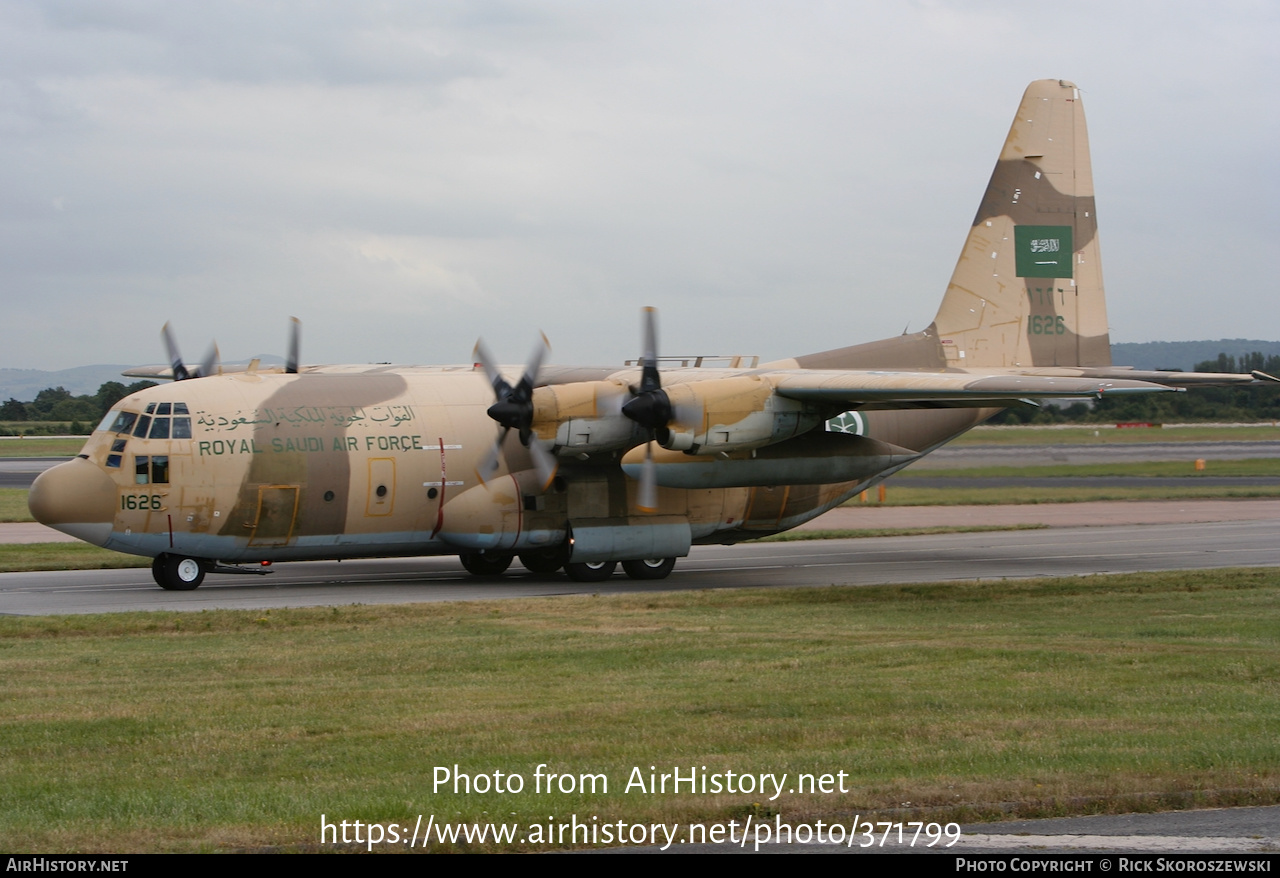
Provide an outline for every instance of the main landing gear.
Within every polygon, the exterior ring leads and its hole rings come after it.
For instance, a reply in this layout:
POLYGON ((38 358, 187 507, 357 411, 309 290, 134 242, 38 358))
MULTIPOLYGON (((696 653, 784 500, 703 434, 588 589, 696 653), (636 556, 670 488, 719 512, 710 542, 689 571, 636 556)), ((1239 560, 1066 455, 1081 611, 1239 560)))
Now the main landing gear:
POLYGON ((201 584, 206 573, 212 567, 211 563, 205 560, 179 555, 164 553, 155 558, 152 565, 152 574, 155 581, 161 588, 168 590, 194 590, 201 584))

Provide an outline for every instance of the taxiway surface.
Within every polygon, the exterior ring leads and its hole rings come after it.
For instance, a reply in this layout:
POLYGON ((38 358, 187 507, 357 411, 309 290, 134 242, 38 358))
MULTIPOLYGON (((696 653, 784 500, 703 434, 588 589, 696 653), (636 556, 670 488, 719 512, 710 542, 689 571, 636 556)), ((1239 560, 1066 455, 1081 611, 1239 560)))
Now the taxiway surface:
POLYGON ((557 595, 751 587, 850 586, 1253 566, 1280 566, 1280 542, 1275 539, 1275 519, 1249 521, 1099 527, 1068 527, 1031 530, 696 547, 667 580, 655 583, 636 582, 619 573, 604 583, 575 583, 561 576, 537 578, 515 564, 507 576, 479 580, 466 574, 454 557, 332 562, 301 562, 276 565, 269 577, 210 575, 197 591, 168 593, 155 586, 147 569, 0 574, 0 614, 75 614, 146 610, 260 609, 289 607, 475 600, 557 595))

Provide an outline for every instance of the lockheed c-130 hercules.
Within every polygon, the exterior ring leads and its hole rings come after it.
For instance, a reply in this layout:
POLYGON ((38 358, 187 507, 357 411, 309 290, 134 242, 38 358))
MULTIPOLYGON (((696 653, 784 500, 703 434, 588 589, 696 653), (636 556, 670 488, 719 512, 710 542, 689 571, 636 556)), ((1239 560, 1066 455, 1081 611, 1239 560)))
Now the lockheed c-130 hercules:
POLYGON ((473 575, 498 575, 516 559, 530 571, 588 581, 610 577, 619 563, 635 579, 660 579, 696 544, 737 542, 794 528, 874 485, 1004 408, 1040 399, 1170 391, 1193 385, 1273 383, 1271 376, 1138 371, 1111 365, 1090 161, 1080 93, 1071 82, 1043 79, 1027 88, 934 321, 921 332, 769 363, 734 357, 717 366, 693 357, 672 365, 658 357, 653 311, 645 310, 641 359, 630 368, 542 367, 545 338, 518 379, 477 344, 476 364, 455 367, 299 366, 296 325, 285 368, 224 371, 212 360, 188 370, 166 330, 172 366, 125 374, 179 379, 132 394, 112 408, 75 459, 44 472, 32 486, 29 504, 35 519, 98 546, 154 558, 153 576, 164 589, 195 589, 209 572, 251 572, 272 561, 454 554, 473 575))

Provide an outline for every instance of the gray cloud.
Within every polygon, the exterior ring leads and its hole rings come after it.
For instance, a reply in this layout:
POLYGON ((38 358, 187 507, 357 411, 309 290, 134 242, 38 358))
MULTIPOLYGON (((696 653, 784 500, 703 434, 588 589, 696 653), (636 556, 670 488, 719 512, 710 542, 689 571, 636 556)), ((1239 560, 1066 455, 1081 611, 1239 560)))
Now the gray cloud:
POLYGON ((545 3, 216 4, 7 2, 0 6, 0 263, 7 316, 3 366, 55 368, 89 362, 159 361, 158 327, 172 318, 193 351, 214 334, 231 358, 280 349, 288 314, 303 318, 308 361, 460 361, 481 333, 503 357, 520 361, 538 328, 550 334, 560 361, 614 362, 636 353, 640 305, 660 306, 665 349, 785 356, 919 328, 931 319, 1022 89, 1031 78, 1070 77, 1082 87, 1089 117, 1114 339, 1250 336, 1276 296, 1264 259, 1277 237, 1274 98, 1268 92, 1278 17, 1269 4, 1074 4, 1069 13, 1010 3, 545 3))

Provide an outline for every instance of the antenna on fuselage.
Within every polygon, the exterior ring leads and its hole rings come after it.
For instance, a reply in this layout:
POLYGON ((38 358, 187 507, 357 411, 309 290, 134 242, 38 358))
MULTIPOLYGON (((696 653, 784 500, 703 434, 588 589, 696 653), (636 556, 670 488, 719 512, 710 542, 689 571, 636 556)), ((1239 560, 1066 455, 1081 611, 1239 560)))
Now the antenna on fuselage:
POLYGON ((298 374, 299 366, 300 332, 300 320, 295 317, 290 317, 291 324, 290 328, 285 372, 289 374, 298 374))

